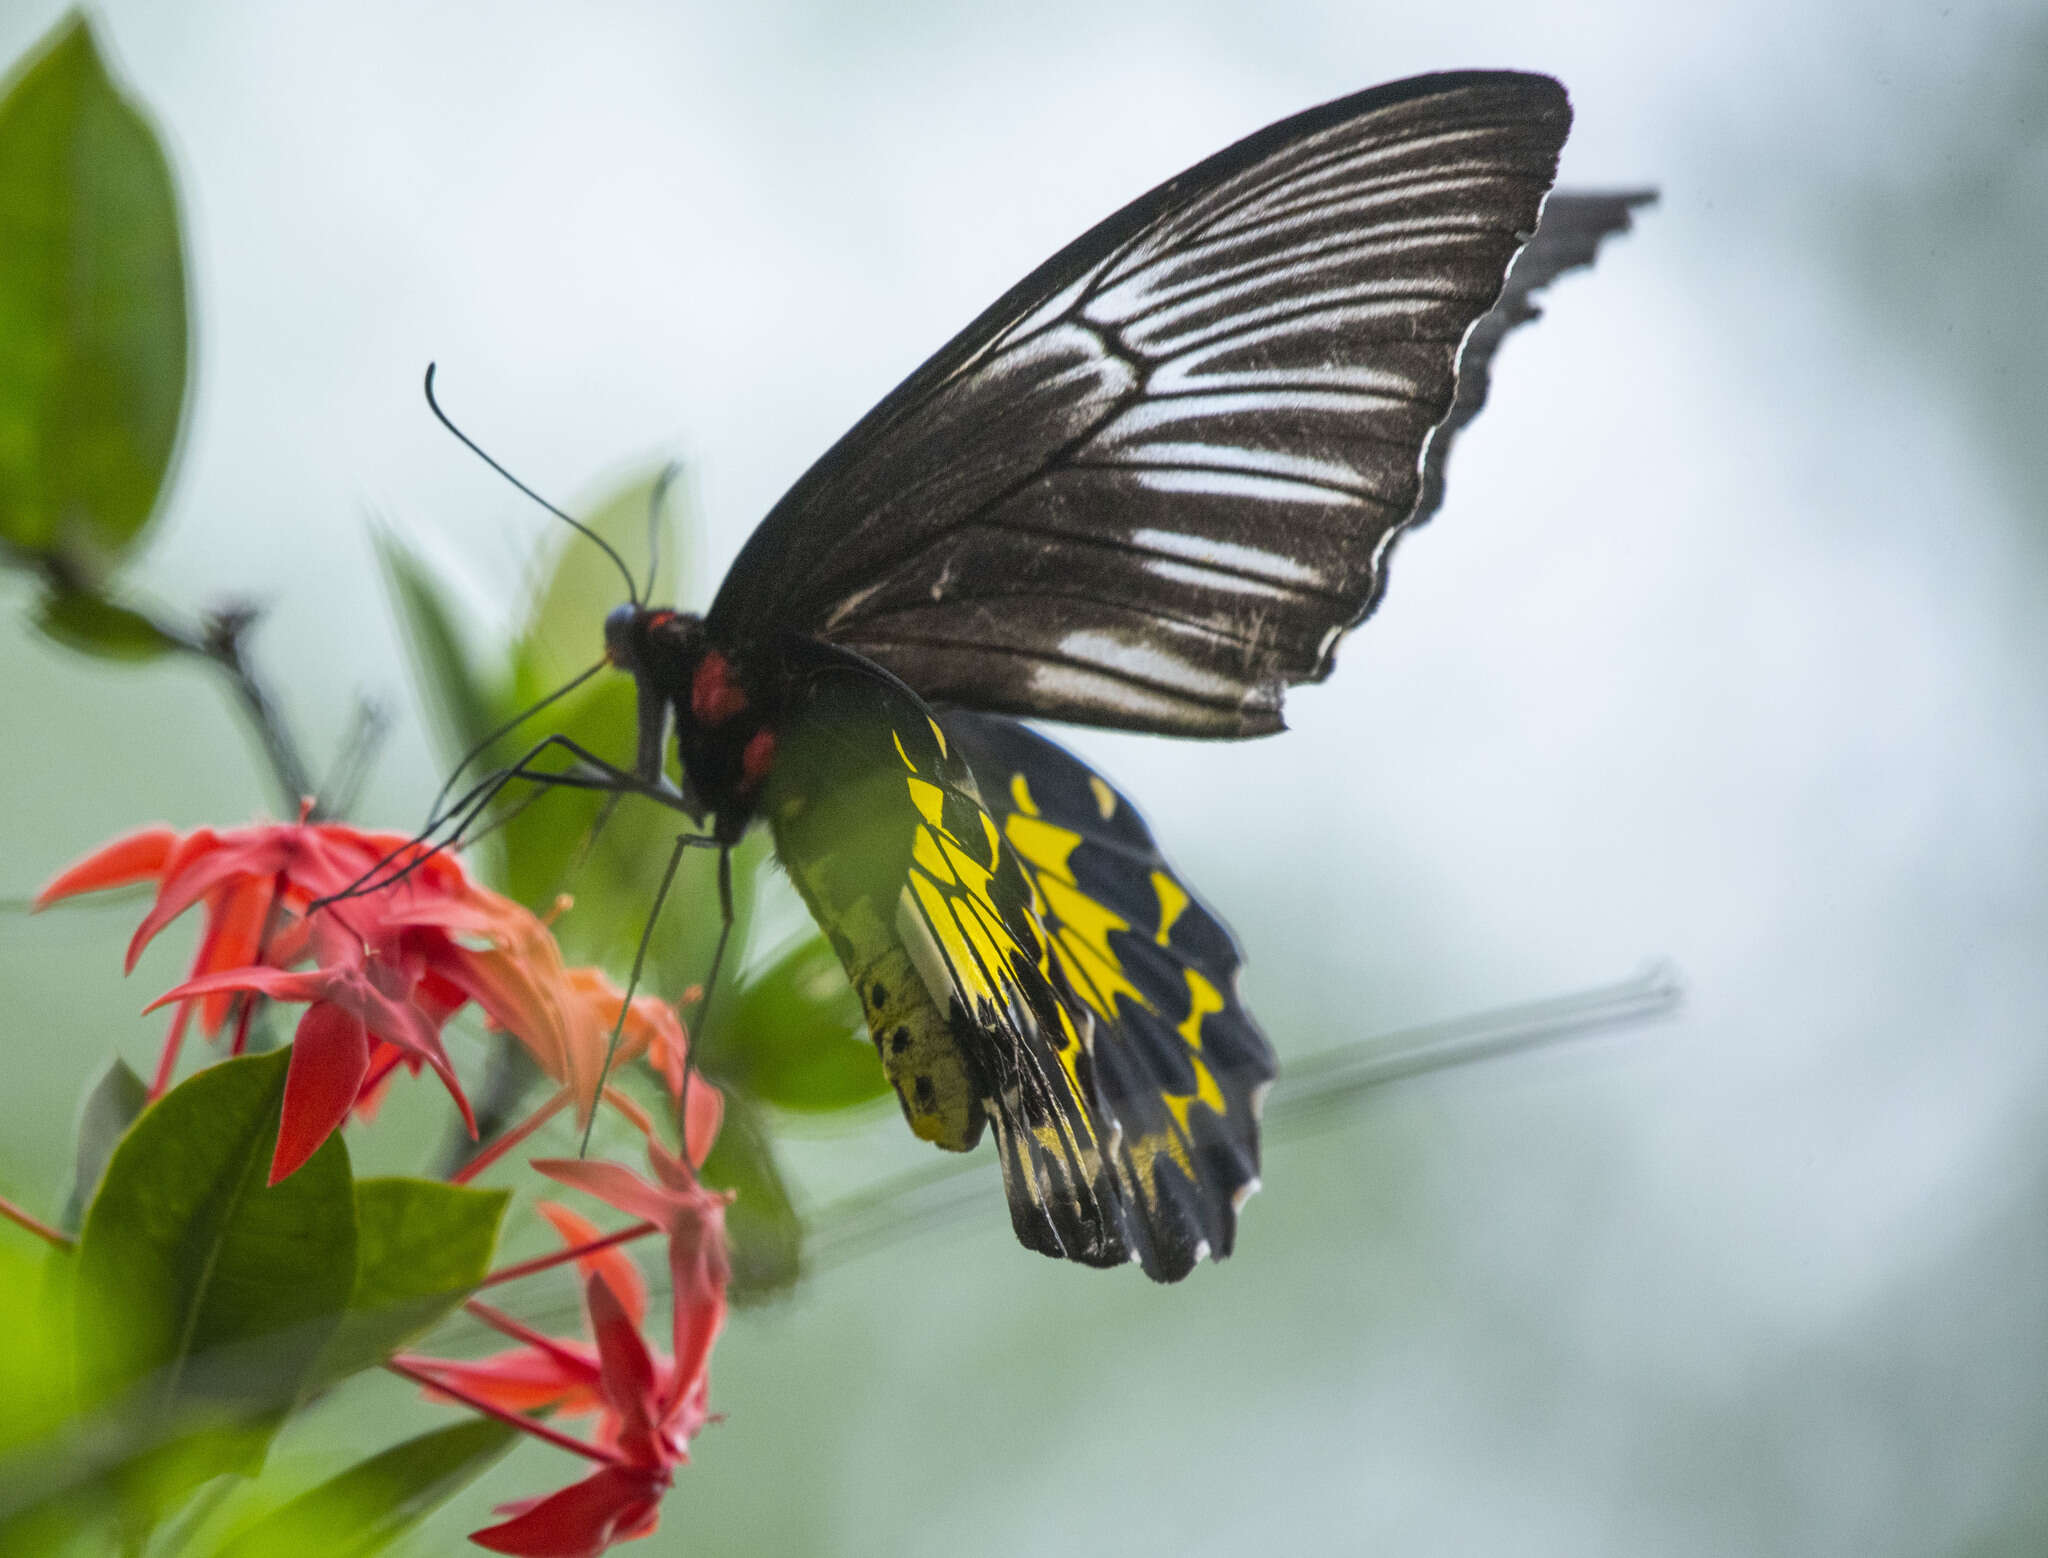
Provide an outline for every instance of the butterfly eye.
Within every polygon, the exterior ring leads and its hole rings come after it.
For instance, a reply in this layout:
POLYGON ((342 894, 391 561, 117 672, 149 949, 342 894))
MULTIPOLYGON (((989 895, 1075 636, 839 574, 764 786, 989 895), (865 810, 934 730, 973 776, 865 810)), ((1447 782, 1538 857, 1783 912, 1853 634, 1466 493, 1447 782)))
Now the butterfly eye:
POLYGON ((605 618, 604 631, 607 656, 615 664, 623 666, 630 665, 635 657, 631 654, 630 636, 639 614, 639 609, 630 603, 624 603, 613 609, 605 618))

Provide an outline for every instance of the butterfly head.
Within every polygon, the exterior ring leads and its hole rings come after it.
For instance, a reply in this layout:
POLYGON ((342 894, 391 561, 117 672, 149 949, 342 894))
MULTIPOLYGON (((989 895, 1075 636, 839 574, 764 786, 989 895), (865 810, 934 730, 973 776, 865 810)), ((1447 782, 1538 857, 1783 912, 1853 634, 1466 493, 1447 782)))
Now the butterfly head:
POLYGON ((703 638, 703 622, 696 614, 623 602, 609 613, 604 622, 605 658, 614 666, 643 681, 649 674, 659 679, 699 653, 703 638))
POLYGON ((733 657, 710 641, 703 619, 696 614, 625 604, 614 609, 605 620, 606 656, 612 665, 633 675, 638 692, 639 740, 635 769, 644 780, 660 778, 665 735, 674 731, 682 766, 683 794, 694 815, 716 814, 721 832, 737 837, 751 818, 776 753, 772 701, 733 657))

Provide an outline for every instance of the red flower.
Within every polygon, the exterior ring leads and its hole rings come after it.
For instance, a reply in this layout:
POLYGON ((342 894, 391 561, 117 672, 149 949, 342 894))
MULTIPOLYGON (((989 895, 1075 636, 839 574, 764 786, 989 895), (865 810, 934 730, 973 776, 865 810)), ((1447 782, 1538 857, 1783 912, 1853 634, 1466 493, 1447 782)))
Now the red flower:
POLYGON ((491 1024, 513 1034, 571 1095, 587 1121, 607 1070, 644 1054, 679 1091, 684 1073, 685 1037, 673 1007, 647 996, 629 1004, 599 970, 567 967, 547 926, 527 909, 470 881, 457 860, 396 836, 304 821, 217 832, 205 827, 183 837, 157 826, 118 840, 60 875, 39 895, 38 906, 76 893, 155 879, 159 892, 128 948, 128 967, 170 920, 203 903, 206 917, 190 978, 152 1005, 177 1004, 152 1093, 168 1088, 189 1017, 216 1034, 241 996, 245 1027, 252 997, 309 1002, 296 1034, 271 1182, 291 1174, 353 1111, 368 1112, 396 1067, 431 1067, 448 1088, 473 1135, 474 1119, 439 1037, 448 1016, 473 999, 491 1024))
MULTIPOLYGON (((532 1332, 492 1310, 481 1309, 482 1317, 524 1340, 524 1346, 472 1362, 418 1358, 411 1360, 418 1370, 458 1389, 471 1403, 488 1402, 515 1414, 549 1409, 569 1417, 599 1411, 604 1404, 598 1388, 602 1369, 596 1351, 584 1342, 553 1339, 532 1332)), ((646 1288, 632 1259, 615 1245, 577 1256, 577 1265, 587 1278, 601 1279, 636 1327, 646 1312, 646 1288)), ((594 1244, 603 1237, 599 1228, 578 1214, 555 1203, 543 1202, 536 1208, 553 1223, 568 1250, 594 1244)), ((597 1442, 605 1445, 617 1437, 601 1422, 597 1442)))
MULTIPOLYGON (((536 1160, 532 1167, 561 1183, 586 1191, 627 1214, 652 1222, 667 1235, 673 1298, 673 1343, 678 1389, 701 1384, 710 1353, 725 1315, 725 1293, 730 1274, 724 1223, 726 1196, 704 1189, 690 1167, 649 1138, 646 1149, 658 1183, 651 1183, 623 1166, 603 1160, 577 1159, 536 1160)), ((692 1155, 699 1163, 710 1148, 712 1130, 692 1131, 692 1155)))
POLYGON ((592 1275, 586 1284, 586 1305, 599 1356, 599 1390, 618 1445, 611 1463, 584 1480, 539 1499, 500 1507, 513 1518, 471 1534, 472 1541, 489 1550, 531 1558, 595 1558, 615 1542, 650 1535, 658 1525, 660 1500, 672 1482, 672 1466, 687 1455, 665 1424, 661 1407, 663 1371, 604 1278, 592 1275))
POLYGON ((368 948, 352 935, 316 925, 313 940, 330 960, 315 969, 295 973, 258 964, 202 976, 172 990, 144 1010, 218 991, 246 990, 278 1000, 311 1002, 296 1031, 269 1183, 275 1184, 296 1170, 341 1123, 358 1100, 370 1072, 372 1037, 432 1066, 456 1101, 471 1135, 476 1133, 475 1119, 439 1038, 440 1018, 431 1018, 416 997, 427 965, 424 955, 395 938, 368 948))
MULTIPOLYGON (((394 1361, 436 1395, 449 1396, 602 1463, 596 1474, 552 1494, 499 1507, 511 1519, 473 1533, 471 1539, 489 1550, 533 1558, 594 1558, 614 1542, 648 1535, 657 1527, 660 1500, 672 1481, 674 1464, 686 1459, 686 1443, 663 1414, 671 1366, 651 1353, 638 1331, 636 1307, 615 1289, 612 1274, 597 1269, 586 1276, 585 1307, 596 1347, 544 1337, 478 1304, 472 1312, 528 1342, 526 1348, 472 1365, 418 1357, 394 1361), (568 1439, 520 1414, 549 1406, 571 1415, 597 1409, 603 1414, 598 1436, 590 1445, 568 1439)), ((643 1301, 636 1274, 630 1286, 643 1301)))
MULTIPOLYGON (((614 1542, 646 1535, 656 1529, 660 1500, 708 1416, 708 1361, 726 1310, 725 1197, 702 1189, 690 1167, 649 1139, 654 1184, 618 1164, 571 1159, 535 1164, 540 1170, 650 1221, 667 1234, 673 1286, 673 1358, 653 1354, 640 1334, 646 1297, 636 1269, 613 1247, 578 1255, 586 1277, 586 1310, 595 1345, 546 1337, 479 1303, 470 1311, 526 1344, 477 1364, 412 1357, 400 1361, 402 1371, 434 1390, 603 1463, 593 1475, 553 1494, 500 1509, 513 1518, 473 1534, 472 1540, 494 1551, 534 1558, 594 1558, 614 1542), (564 1415, 600 1413, 592 1442, 572 1441, 524 1414, 551 1408, 564 1415)), ((584 1248, 599 1237, 593 1225, 560 1207, 543 1207, 571 1249, 584 1248)), ((716 1119, 706 1119, 701 1145, 708 1150, 716 1119)))
MULTIPOLYGON (((119 839, 62 873, 38 894, 37 908, 79 893, 154 879, 160 884, 155 901, 131 940, 125 963, 129 972, 155 934, 196 903, 205 903, 205 922, 191 971, 194 978, 260 963, 283 968, 301 959, 305 909, 316 899, 340 892, 381 867, 389 876, 411 861, 414 869, 383 892, 348 902, 342 920, 356 919, 374 900, 386 912, 419 894, 441 891, 464 881, 459 864, 445 856, 426 856, 407 840, 329 824, 300 824, 263 824, 223 833, 204 827, 182 837, 167 827, 150 827, 119 839)), ((202 999, 181 1001, 164 1046, 151 1095, 161 1094, 170 1084, 186 1025, 196 1010, 206 1033, 217 1034, 231 1012, 237 987, 213 987, 202 999)))

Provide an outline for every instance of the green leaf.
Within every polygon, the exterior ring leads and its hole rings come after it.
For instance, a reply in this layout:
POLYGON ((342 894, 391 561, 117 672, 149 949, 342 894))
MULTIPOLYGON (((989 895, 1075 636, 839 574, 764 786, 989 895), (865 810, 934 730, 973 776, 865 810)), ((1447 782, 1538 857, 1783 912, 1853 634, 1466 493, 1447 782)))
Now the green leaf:
POLYGON ((125 1061, 117 1057, 109 1062, 84 1101, 78 1128, 73 1187, 60 1224, 67 1231, 75 1231, 104 1174, 108 1162, 120 1140, 147 1103, 147 1086, 125 1061))
MULTIPOLYGON (((608 612, 628 599, 627 583, 614 562, 589 539, 563 525, 513 654, 522 696, 536 698, 588 666, 603 653, 603 622, 608 612)), ((647 578, 650 502, 662 473, 650 471, 624 483, 590 513, 575 516, 617 552, 639 584, 647 578)), ((674 602, 685 574, 681 552, 682 527, 675 519, 682 506, 674 483, 664 497, 659 526, 659 566, 647 598, 650 603, 674 602)))
POLYGON ((790 1290, 802 1274, 802 1226, 775 1158, 770 1138, 759 1111, 740 1097, 728 1094, 726 1110, 717 1140, 701 1171, 706 1185, 735 1192, 726 1219, 732 1266, 730 1294, 737 1303, 759 1302, 790 1290))
POLYGON ((180 1457, 172 1487, 159 1475, 146 1476, 152 1499, 172 1496, 187 1479, 240 1468, 259 1456, 277 1421, 299 1394, 346 1307, 356 1273, 356 1219, 348 1156, 338 1133, 282 1184, 267 1187, 290 1051, 226 1061, 196 1074, 144 1112, 118 1144, 87 1214, 76 1262, 76 1364, 82 1402, 119 1413, 141 1447, 172 1443, 196 1426, 223 1426, 231 1432, 216 1448, 180 1457))
POLYGON ((388 597, 399 622, 429 714, 452 740, 455 752, 466 752, 482 741, 501 721, 497 699, 491 695, 466 646, 444 588, 428 564, 390 531, 378 530, 373 538, 388 597))
POLYGON ((889 1084, 868 1033, 861 1008, 830 945, 820 936, 800 943, 749 981, 725 1015, 717 1019, 705 1036, 701 1062, 709 1073, 779 1107, 804 1111, 834 1110, 868 1102, 889 1092, 889 1084))
POLYGON ((15 1451, 54 1431, 66 1417, 72 1392, 69 1362, 69 1314, 64 1281, 74 1257, 69 1252, 30 1247, 32 1240, 0 1237, 0 1336, 5 1336, 0 1358, 0 1454, 15 1451))
POLYGON ((87 22, 74 14, 57 28, 0 99, 0 364, 0 542, 79 583, 93 587, 138 539, 155 508, 176 444, 187 378, 187 302, 180 222, 171 171, 149 123, 109 78, 87 22))
POLYGON ((476 1288, 488 1272, 509 1193, 407 1178, 374 1178, 358 1182, 355 1188, 357 1235, 356 1275, 345 1318, 321 1361, 319 1376, 326 1382, 381 1363, 393 1352, 453 1310, 476 1288))
POLYGON ((38 604, 34 624, 44 635, 65 647, 104 659, 133 662, 151 660, 183 648, 180 642, 143 614, 96 595, 78 591, 47 594, 38 604))
POLYGON ((519 1436, 510 1426, 491 1420, 470 1420, 411 1439, 362 1462, 268 1514, 216 1549, 214 1558, 365 1558, 386 1548, 505 1453, 519 1436))

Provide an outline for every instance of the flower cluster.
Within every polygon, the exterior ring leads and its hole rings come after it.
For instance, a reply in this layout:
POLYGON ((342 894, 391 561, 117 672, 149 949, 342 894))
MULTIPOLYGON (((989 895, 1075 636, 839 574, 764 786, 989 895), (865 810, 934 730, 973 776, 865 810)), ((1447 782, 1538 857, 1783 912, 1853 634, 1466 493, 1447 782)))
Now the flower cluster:
POLYGON ((479 1363, 400 1354, 386 1364, 441 1400, 459 1402, 599 1464, 592 1476, 547 1496, 503 1507, 504 1521, 473 1534, 482 1547, 529 1558, 594 1558, 614 1542, 652 1533, 662 1497, 708 1415, 708 1363, 727 1305, 726 1196, 704 1189, 696 1174, 719 1129, 724 1100, 714 1087, 688 1078, 686 1039, 675 1010, 653 997, 630 1001, 599 970, 566 966, 547 924, 522 906, 471 881, 457 860, 407 839, 302 820, 182 834, 157 826, 121 838, 59 875, 39 896, 38 907, 83 892, 153 881, 156 897, 128 947, 128 969, 165 926, 197 905, 204 922, 189 977, 150 1005, 175 1007, 151 1095, 168 1089, 190 1024, 242 1050, 259 1001, 303 1003, 292 1044, 270 1183, 291 1176, 351 1114, 367 1113, 397 1069, 434 1071, 475 1136, 475 1119, 441 1039, 448 1018, 473 1002, 489 1025, 514 1037, 560 1087, 552 1100, 470 1162, 466 1178, 572 1101, 584 1122, 603 1098, 644 1135, 652 1180, 618 1163, 579 1159, 539 1160, 533 1167, 638 1219, 611 1235, 564 1206, 541 1205, 567 1248, 491 1275, 493 1284, 574 1260, 582 1273, 590 1340, 551 1338, 472 1298, 468 1310, 520 1345, 479 1363), (644 1057, 668 1085, 689 1157, 669 1152, 646 1113, 604 1082, 615 1066, 644 1057), (657 1233, 664 1238, 673 1301, 668 1355, 644 1340, 647 1286, 622 1244, 657 1233), (590 1438, 577 1440, 549 1421, 597 1415, 590 1438))
POLYGON ((78 893, 154 880, 157 896, 127 949, 129 970, 161 929, 195 906, 204 906, 204 925, 189 979, 151 1004, 176 1006, 151 1094, 168 1088, 189 1023, 217 1038, 235 1018, 234 1050, 245 1044, 254 996, 307 1004, 297 1026, 271 1183, 290 1175, 354 1111, 370 1110, 395 1069, 431 1068, 452 1096, 474 1136, 475 1119, 440 1039, 447 1019, 472 1000, 492 1026, 512 1034, 575 1101, 580 1121, 589 1119, 608 1068, 645 1055, 679 1092, 683 1083, 684 1035, 673 1008, 655 998, 637 998, 621 1016, 622 994, 598 969, 566 967, 549 928, 526 908, 471 881, 455 858, 398 837, 305 821, 184 834, 159 826, 122 837, 59 875, 38 897, 38 907, 78 893))
POLYGON ((708 1363, 725 1315, 729 1268, 723 1229, 726 1198, 701 1187, 692 1166, 667 1152, 649 1136, 653 1183, 619 1164, 578 1160, 538 1161, 538 1170, 644 1220, 640 1228, 666 1235, 672 1287, 671 1353, 665 1358, 648 1347, 640 1332, 647 1308, 646 1288, 634 1264, 580 1215, 558 1205, 541 1206, 581 1267, 592 1345, 549 1338, 480 1303, 470 1311, 523 1345, 477 1363, 408 1356, 395 1365, 433 1390, 584 1455, 600 1466, 590 1477, 543 1498, 503 1506, 507 1521, 472 1535, 489 1550, 535 1558, 593 1558, 613 1542, 651 1533, 675 1466, 687 1461, 689 1444, 708 1418, 708 1363), (599 1415, 590 1441, 576 1441, 543 1427, 527 1414, 545 1411, 564 1417, 599 1415))

